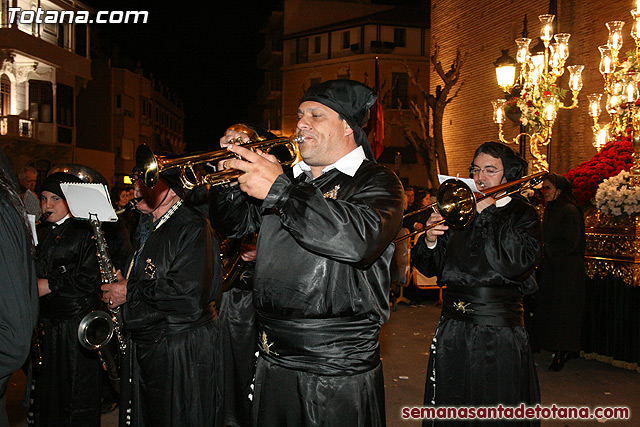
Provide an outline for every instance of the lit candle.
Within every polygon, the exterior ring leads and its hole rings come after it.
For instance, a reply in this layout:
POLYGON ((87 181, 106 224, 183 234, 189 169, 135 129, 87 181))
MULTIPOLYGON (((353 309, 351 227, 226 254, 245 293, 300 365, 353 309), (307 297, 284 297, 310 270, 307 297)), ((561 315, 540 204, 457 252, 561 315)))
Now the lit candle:
POLYGON ((627 103, 634 103, 636 100, 636 84, 632 79, 627 85, 626 91, 627 97, 627 103))

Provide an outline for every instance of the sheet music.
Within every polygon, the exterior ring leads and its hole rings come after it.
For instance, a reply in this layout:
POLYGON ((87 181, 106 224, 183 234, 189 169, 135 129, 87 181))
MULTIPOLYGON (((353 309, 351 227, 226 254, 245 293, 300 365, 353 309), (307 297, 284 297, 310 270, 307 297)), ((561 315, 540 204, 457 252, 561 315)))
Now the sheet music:
POLYGON ((109 221, 113 222, 118 220, 117 216, 112 206, 107 188, 104 184, 96 183, 60 183, 61 187, 73 216, 77 218, 88 219, 95 216, 101 222, 109 221))
POLYGON ((438 175, 439 183, 441 184, 445 181, 449 179, 455 179, 460 180, 470 187, 471 190, 475 193, 485 194, 477 188, 473 179, 469 178, 463 178, 444 175, 438 175))

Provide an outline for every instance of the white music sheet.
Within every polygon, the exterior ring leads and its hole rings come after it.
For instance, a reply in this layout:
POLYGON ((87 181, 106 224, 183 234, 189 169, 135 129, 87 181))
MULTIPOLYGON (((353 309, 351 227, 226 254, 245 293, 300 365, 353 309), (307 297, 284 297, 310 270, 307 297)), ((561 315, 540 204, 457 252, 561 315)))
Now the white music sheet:
POLYGON ((61 187, 73 216, 77 218, 88 219, 97 219, 101 222, 109 221, 113 222, 118 220, 116 213, 113 208, 106 185, 98 183, 60 183, 61 187))

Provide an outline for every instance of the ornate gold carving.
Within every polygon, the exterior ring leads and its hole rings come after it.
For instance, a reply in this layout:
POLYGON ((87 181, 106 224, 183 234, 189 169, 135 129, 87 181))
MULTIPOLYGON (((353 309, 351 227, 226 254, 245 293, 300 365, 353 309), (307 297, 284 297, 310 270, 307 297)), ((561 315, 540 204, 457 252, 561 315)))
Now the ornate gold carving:
POLYGON ((614 218, 603 214, 599 210, 595 209, 585 213, 586 237, 586 245, 585 260, 586 274, 591 278, 598 276, 603 277, 610 275, 620 278, 626 283, 632 286, 639 286, 640 282, 640 217, 636 215, 632 217, 614 218))

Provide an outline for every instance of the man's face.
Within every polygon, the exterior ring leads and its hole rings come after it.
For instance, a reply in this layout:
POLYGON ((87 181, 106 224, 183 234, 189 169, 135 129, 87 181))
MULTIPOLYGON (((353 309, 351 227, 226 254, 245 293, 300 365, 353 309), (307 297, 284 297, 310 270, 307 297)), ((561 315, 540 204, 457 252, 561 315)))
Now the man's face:
POLYGON ((481 153, 473 160, 472 167, 472 172, 473 178, 478 189, 483 192, 488 189, 496 186, 507 181, 504 178, 504 170, 502 160, 485 153, 481 153))
POLYGON ((299 146, 301 156, 306 163, 311 166, 324 167, 333 164, 353 149, 347 148, 346 137, 353 133, 346 121, 342 120, 335 111, 315 101, 306 101, 300 104, 298 112, 297 136, 303 136, 304 140, 299 146))
POLYGON ((59 196, 54 193, 47 191, 42 191, 40 198, 41 202, 41 209, 43 213, 47 212, 51 212, 51 214, 47 219, 48 222, 56 222, 60 220, 66 216, 69 212, 69 208, 67 202, 63 198, 59 196))
POLYGON ((33 171, 29 170, 30 171, 26 171, 25 175, 26 175, 24 179, 19 182, 27 189, 31 190, 32 192, 36 190, 35 189, 37 181, 37 173, 33 171))
POLYGON ((404 191, 409 205, 413 204, 415 200, 415 193, 413 189, 408 189, 404 191))
POLYGON ((157 183, 153 189, 148 188, 140 179, 135 182, 134 190, 136 198, 141 198, 136 208, 145 215, 154 211, 164 199, 166 194, 169 190, 167 183, 162 179, 158 179, 157 183))

